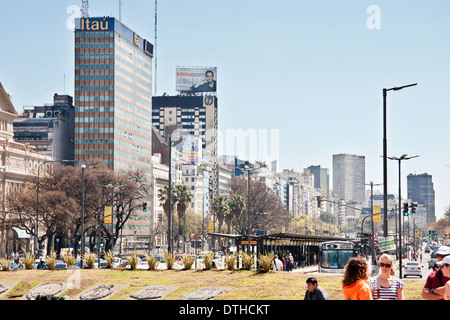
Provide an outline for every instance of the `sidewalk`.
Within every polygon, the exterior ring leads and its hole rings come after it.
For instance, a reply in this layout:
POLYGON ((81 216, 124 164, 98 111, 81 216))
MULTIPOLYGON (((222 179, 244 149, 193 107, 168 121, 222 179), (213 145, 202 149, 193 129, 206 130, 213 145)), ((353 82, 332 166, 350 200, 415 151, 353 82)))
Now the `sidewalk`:
POLYGON ((306 266, 302 268, 302 267, 295 268, 291 271, 293 272, 297 272, 306 273, 304 274, 309 273, 318 272, 318 265, 312 265, 310 266, 306 266))

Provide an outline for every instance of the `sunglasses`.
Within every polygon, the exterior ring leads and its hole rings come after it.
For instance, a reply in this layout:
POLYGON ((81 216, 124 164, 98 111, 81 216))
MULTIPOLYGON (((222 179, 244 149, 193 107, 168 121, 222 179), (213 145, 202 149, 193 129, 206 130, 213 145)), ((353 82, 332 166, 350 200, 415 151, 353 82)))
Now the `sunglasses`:
POLYGON ((391 266, 392 265, 388 263, 384 263, 380 262, 379 265, 381 267, 385 267, 390 268, 391 266))

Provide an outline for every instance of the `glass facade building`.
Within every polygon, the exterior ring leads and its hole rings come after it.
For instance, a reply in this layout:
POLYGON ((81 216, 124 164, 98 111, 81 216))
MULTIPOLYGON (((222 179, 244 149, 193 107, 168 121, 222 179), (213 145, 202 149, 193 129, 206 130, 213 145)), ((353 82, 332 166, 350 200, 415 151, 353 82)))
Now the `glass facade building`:
POLYGON ((75 110, 75 161, 77 165, 89 159, 102 159, 111 170, 141 169, 147 172, 151 172, 152 78, 152 64, 153 48, 152 44, 138 35, 114 18, 109 17, 75 18, 75 96, 74 100, 75 110))
POLYGON ((416 175, 414 174, 409 174, 407 177, 407 189, 408 197, 412 202, 416 202, 423 205, 427 211, 427 223, 436 222, 435 207, 435 192, 432 180, 432 176, 425 173, 416 175))

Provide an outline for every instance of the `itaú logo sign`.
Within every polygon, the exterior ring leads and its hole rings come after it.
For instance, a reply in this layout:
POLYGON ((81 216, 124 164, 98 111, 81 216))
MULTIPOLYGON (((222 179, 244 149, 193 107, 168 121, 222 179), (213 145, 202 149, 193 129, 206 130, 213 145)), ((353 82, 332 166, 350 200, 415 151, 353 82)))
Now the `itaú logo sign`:
POLYGON ((110 22, 108 18, 81 18, 80 21, 80 28, 77 30, 86 31, 109 31, 110 23, 108 22, 110 22))

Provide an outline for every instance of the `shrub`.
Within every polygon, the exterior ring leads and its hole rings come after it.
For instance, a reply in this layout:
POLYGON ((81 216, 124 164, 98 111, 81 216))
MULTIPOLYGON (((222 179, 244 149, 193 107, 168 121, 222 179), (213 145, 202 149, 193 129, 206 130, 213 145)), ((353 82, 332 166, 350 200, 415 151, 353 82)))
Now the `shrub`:
POLYGON ((56 254, 52 254, 54 255, 47 255, 45 258, 45 263, 47 267, 47 269, 52 270, 56 269, 55 268, 56 262, 56 254))
POLYGON ((251 270, 253 265, 255 255, 254 254, 250 255, 249 254, 245 252, 241 252, 242 262, 243 265, 243 269, 247 270, 251 270))
POLYGON ((74 265, 75 263, 75 257, 71 255, 67 255, 65 256, 64 256, 63 260, 67 265, 68 268, 74 265))
POLYGON ((153 254, 147 255, 149 254, 144 254, 144 255, 149 267, 149 270, 154 270, 158 264, 158 260, 153 254))
POLYGON ((105 255, 106 264, 106 268, 112 268, 112 266, 114 262, 115 257, 113 252, 110 250, 106 252, 105 255))
POLYGON ((34 268, 35 262, 35 255, 30 252, 25 252, 25 257, 23 261, 24 265, 26 270, 32 270, 34 268))
POLYGON ((164 254, 164 259, 166 263, 167 269, 168 270, 172 270, 175 262, 175 258, 174 254, 168 252, 164 254))
POLYGON ((186 270, 190 270, 195 261, 196 257, 191 255, 186 255, 183 259, 183 263, 185 271, 186 270))
POLYGON ((237 253, 231 254, 233 255, 227 254, 225 257, 225 263, 227 270, 234 270, 236 261, 237 259, 237 253))
POLYGON ((274 258, 274 254, 270 253, 266 255, 261 255, 259 259, 258 259, 260 266, 260 271, 266 273, 271 270, 271 264, 274 258))
POLYGON ((137 266, 138 262, 138 260, 136 252, 132 252, 127 258, 127 260, 130 265, 130 270, 135 270, 137 266))
POLYGON ((86 268, 88 269, 92 269, 94 266, 96 258, 97 260, 97 255, 93 253, 89 253, 85 255, 84 258, 86 264, 86 268))
POLYGON ((214 254, 213 252, 207 252, 204 256, 203 262, 205 266, 205 270, 210 270, 212 267, 213 262, 214 254))
POLYGON ((9 260, 4 258, 0 258, 0 265, 2 269, 2 271, 8 271, 10 266, 10 264, 9 260))

